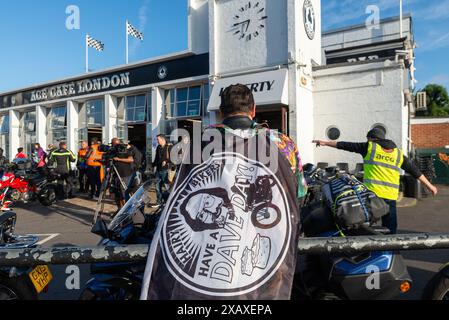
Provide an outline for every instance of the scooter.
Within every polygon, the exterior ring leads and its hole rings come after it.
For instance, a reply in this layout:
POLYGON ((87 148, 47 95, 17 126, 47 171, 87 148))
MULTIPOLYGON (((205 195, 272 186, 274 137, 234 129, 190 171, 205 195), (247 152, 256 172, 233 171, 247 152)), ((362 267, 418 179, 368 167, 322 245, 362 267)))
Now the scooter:
MULTIPOLYGON (((0 266, 0 300, 37 300, 39 292, 48 290, 48 285, 52 279, 51 272, 47 266, 37 266, 36 268, 16 267, 6 267, 0 266)), ((17 249, 36 248, 39 238, 33 235, 23 236, 15 235, 14 232, 17 218, 16 214, 8 209, 0 211, 0 249, 17 249)))
MULTIPOLYGON (((299 255, 298 260, 298 265, 293 288, 293 297, 301 299, 348 300, 360 300, 393 299, 405 294, 411 289, 412 281, 403 258, 399 252, 383 251, 364 253, 355 255, 343 254, 333 254, 317 256, 307 255, 299 255)), ((309 164, 304 166, 304 173, 309 186, 309 191, 305 199, 302 211, 302 232, 308 237, 341 237, 343 232, 346 236, 379 235, 390 233, 388 229, 370 224, 365 225, 349 230, 338 230, 330 209, 326 207, 323 194, 321 190, 323 186, 338 177, 338 168, 321 169, 309 164)))

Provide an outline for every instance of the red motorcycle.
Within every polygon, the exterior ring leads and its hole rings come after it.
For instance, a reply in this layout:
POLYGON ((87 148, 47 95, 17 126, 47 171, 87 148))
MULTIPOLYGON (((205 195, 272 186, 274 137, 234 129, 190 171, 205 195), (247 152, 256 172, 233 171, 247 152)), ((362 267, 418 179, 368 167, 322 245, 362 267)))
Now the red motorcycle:
POLYGON ((19 202, 27 203, 37 199, 43 206, 50 206, 55 202, 56 198, 55 185, 51 182, 58 178, 50 172, 39 171, 33 168, 32 160, 24 159, 19 160, 15 160, 8 169, 4 173, 0 183, 0 203, 4 208, 8 208, 13 203, 19 202))

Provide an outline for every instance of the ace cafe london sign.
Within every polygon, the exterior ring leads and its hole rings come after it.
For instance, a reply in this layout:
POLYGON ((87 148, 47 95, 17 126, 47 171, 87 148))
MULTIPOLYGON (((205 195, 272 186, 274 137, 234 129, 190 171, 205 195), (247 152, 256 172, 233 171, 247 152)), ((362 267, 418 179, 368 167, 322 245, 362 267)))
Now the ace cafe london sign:
POLYGON ((129 86, 130 84, 130 72, 125 72, 127 73, 115 74, 111 76, 106 76, 93 79, 82 80, 75 82, 60 84, 50 87, 37 90, 31 92, 31 97, 30 102, 38 102, 71 96, 107 90, 112 88, 113 89, 129 86))

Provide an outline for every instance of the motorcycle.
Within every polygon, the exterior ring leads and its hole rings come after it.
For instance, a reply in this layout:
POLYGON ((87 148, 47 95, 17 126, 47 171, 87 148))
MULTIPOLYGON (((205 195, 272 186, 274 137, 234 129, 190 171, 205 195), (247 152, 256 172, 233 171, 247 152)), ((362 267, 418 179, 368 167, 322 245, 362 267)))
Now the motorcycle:
POLYGON ((27 203, 36 199, 44 206, 51 206, 56 200, 55 186, 54 182, 57 178, 57 176, 52 169, 48 169, 42 168, 38 170, 32 167, 31 160, 16 159, 6 170, 0 183, 0 202, 4 208, 6 208, 13 203, 20 202, 27 203))
POLYGON ((423 292, 422 299, 425 300, 449 300, 449 263, 441 268, 438 273, 433 276, 426 286, 423 292))
MULTIPOLYGON (((102 236, 99 246, 111 246, 131 244, 150 244, 157 226, 162 209, 160 209, 153 213, 149 213, 151 182, 144 183, 107 226, 101 214, 94 225, 92 233, 102 236)), ((88 281, 80 296, 80 300, 138 300, 140 296, 142 282, 145 269, 145 262, 131 262, 129 263, 97 263, 91 265, 91 273, 94 277, 88 281)))
MULTIPOLYGON (((40 292, 48 290, 48 285, 52 280, 52 276, 48 266, 38 266, 34 268, 16 267, 8 267, 0 266, 0 300, 37 300, 40 292)), ((36 248, 39 240, 37 236, 32 235, 24 236, 15 235, 14 233, 17 217, 15 213, 9 210, 2 210, 0 216, 0 249, 17 249, 36 248)))
MULTIPOLYGON (((346 254, 333 254, 317 256, 307 255, 299 255, 299 264, 295 278, 292 294, 294 298, 303 299, 350 300, 393 299, 405 294, 411 289, 412 281, 403 258, 399 252, 383 251, 363 253, 354 255, 346 254)), ((304 166, 304 173, 309 186, 309 190, 304 202, 302 210, 302 232, 308 237, 339 237, 344 236, 381 235, 390 233, 388 229, 368 223, 363 225, 358 228, 339 230, 333 218, 331 210, 324 205, 325 201, 322 187, 340 175, 337 168, 320 169, 309 164, 304 166)))

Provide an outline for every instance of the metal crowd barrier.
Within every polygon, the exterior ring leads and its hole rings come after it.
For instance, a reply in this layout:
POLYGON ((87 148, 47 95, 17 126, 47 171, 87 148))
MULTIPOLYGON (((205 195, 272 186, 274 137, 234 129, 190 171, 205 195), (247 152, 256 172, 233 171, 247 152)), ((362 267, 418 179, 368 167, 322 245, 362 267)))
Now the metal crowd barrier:
MULTIPOLYGON (((63 247, 24 249, 0 249, 0 266, 15 267, 27 267, 50 264, 51 265, 61 265, 84 264, 107 262, 120 262, 143 261, 147 258, 148 249, 148 245, 124 245, 126 246, 106 247, 63 247)), ((301 238, 298 245, 299 252, 303 254, 313 254, 346 253, 350 254, 374 251, 409 250, 449 249, 449 234, 434 234, 420 233, 416 234, 385 235, 329 238, 301 238)))

